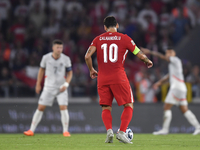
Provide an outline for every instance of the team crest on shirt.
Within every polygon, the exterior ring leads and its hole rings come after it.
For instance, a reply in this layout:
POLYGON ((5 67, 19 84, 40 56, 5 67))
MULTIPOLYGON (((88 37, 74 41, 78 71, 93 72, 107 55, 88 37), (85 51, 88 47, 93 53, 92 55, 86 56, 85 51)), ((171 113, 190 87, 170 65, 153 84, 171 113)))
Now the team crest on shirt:
POLYGON ((63 63, 60 63, 61 68, 63 65, 63 63))
POLYGON ((133 40, 132 39, 131 42, 134 46, 135 44, 133 40))

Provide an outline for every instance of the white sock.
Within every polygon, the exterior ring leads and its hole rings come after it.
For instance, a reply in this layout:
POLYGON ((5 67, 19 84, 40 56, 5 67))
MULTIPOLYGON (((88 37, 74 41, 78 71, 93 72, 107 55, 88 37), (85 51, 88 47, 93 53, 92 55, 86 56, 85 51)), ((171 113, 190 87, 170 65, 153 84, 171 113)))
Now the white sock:
POLYGON ((43 111, 40 111, 37 109, 33 116, 33 117, 30 129, 32 132, 35 132, 35 130, 39 122, 40 122, 43 115, 43 111))
POLYGON ((164 130, 168 132, 169 132, 169 128, 171 121, 172 117, 172 113, 171 110, 168 110, 164 111, 163 125, 163 130, 164 130))
POLYGON ((69 116, 67 108, 66 110, 62 110, 60 111, 61 113, 61 120, 63 128, 63 133, 66 132, 68 132, 69 120, 69 116))
POLYGON ((200 125, 194 114, 189 110, 185 112, 184 115, 190 124, 196 128, 196 129, 199 128, 200 128, 200 125))

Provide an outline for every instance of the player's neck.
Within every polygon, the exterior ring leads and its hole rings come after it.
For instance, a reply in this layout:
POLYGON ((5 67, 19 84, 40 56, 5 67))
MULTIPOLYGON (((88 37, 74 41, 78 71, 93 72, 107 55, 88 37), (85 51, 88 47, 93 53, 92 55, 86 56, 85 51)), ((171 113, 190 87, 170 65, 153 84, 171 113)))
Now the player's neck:
POLYGON ((108 28, 107 31, 108 32, 117 32, 117 28, 115 27, 110 27, 112 28, 108 28))
POLYGON ((56 60, 60 58, 60 55, 55 55, 57 54, 52 53, 52 57, 56 60))

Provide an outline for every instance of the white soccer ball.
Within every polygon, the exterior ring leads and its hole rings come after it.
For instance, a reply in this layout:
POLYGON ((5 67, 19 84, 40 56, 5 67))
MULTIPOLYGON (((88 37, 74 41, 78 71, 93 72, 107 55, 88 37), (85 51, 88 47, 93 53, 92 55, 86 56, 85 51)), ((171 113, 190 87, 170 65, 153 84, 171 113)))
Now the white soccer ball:
MULTIPOLYGON (((125 134, 129 140, 130 141, 132 141, 134 135, 132 131, 128 126, 125 133, 125 134)), ((119 128, 117 132, 118 133, 119 132, 119 128)))

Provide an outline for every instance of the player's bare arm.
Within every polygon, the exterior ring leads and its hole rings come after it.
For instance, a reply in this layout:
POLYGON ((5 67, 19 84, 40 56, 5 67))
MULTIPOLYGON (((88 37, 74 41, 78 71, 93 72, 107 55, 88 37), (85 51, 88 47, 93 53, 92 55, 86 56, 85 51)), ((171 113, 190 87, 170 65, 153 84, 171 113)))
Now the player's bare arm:
POLYGON ((36 89, 35 90, 37 94, 39 94, 41 90, 41 83, 44 75, 45 69, 40 67, 37 78, 36 87, 36 89))
POLYGON ((68 87, 72 79, 73 73, 72 69, 71 71, 69 71, 65 74, 67 74, 66 81, 60 88, 60 92, 64 92, 68 87))
POLYGON ((158 52, 152 51, 146 48, 141 48, 141 49, 145 54, 149 54, 154 56, 159 57, 159 58, 169 62, 170 61, 168 56, 163 55, 163 54, 158 52))
POLYGON ((90 77, 93 79, 97 77, 98 73, 93 67, 92 60, 92 58, 91 58, 95 51, 96 51, 96 47, 94 46, 90 46, 85 55, 85 60, 90 72, 90 77))
POLYGON ((169 74, 166 75, 158 81, 153 85, 153 88, 156 89, 164 83, 169 80, 169 74))
POLYGON ((72 69, 71 71, 68 71, 67 73, 66 82, 70 83, 72 79, 73 73, 72 69))
POLYGON ((146 64, 148 68, 151 68, 153 65, 152 61, 150 61, 146 55, 141 51, 139 51, 136 55, 138 58, 146 64))

